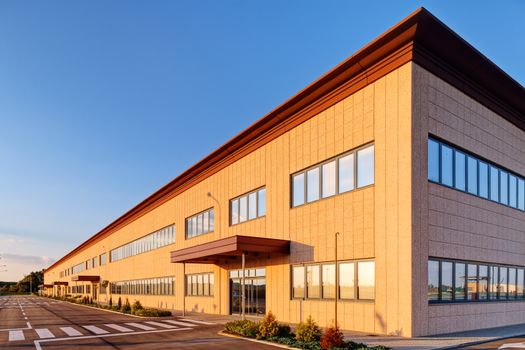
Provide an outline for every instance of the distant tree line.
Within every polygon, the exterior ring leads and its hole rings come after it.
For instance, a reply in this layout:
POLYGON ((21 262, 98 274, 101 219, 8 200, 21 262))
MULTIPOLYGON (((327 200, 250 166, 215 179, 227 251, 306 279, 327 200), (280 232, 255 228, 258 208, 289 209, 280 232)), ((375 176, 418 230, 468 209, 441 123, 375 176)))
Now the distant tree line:
POLYGON ((0 282, 0 294, 8 294, 25 293, 29 293, 32 285, 32 291, 37 293, 38 289, 38 285, 43 284, 44 277, 43 276, 43 270, 39 271, 32 272, 17 282, 0 282))

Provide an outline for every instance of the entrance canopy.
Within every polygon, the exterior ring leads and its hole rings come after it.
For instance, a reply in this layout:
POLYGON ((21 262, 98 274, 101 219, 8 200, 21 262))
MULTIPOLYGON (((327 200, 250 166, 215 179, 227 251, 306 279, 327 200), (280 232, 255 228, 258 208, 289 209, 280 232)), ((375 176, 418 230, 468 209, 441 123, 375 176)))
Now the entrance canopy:
POLYGON ((92 282, 99 282, 100 280, 100 276, 86 275, 76 275, 71 278, 72 281, 77 282, 83 281, 92 282))
POLYGON ((244 252, 246 256, 260 256, 266 254, 273 254, 288 255, 290 252, 290 240, 285 240, 236 235, 195 246, 182 249, 171 252, 171 263, 204 263, 217 264, 239 259, 244 252))
POLYGON ((58 286, 62 285, 63 286, 68 286, 68 282, 60 281, 55 281, 53 284, 53 285, 58 286))

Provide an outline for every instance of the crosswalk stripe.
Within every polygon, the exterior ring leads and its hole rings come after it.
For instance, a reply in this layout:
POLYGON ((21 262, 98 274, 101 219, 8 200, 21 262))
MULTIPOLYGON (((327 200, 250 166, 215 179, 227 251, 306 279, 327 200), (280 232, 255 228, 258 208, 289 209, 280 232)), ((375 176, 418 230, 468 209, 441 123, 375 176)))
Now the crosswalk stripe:
POLYGON ((165 322, 180 326, 187 327, 193 327, 197 325, 186 322, 183 322, 171 320, 163 320, 163 322, 165 322))
POLYGON ((9 341, 18 341, 23 340, 25 339, 23 331, 9 331, 9 341))
POLYGON ((46 339, 47 338, 55 338, 55 336, 49 329, 45 328, 41 329, 35 329, 35 330, 40 338, 46 339))
POLYGON ((105 326, 119 331, 122 332, 132 332, 133 330, 119 325, 117 324, 105 324, 105 326))
POLYGON ((191 322, 193 323, 205 325, 213 325, 216 323, 202 321, 198 320, 186 319, 180 319, 183 321, 191 322))
POLYGON ((152 321, 147 321, 144 323, 148 323, 148 324, 164 328, 178 328, 175 326, 166 324, 158 322, 152 321))
POLYGON ((105 330, 95 326, 88 325, 86 326, 81 326, 84 328, 90 331, 95 334, 105 334, 109 333, 109 332, 105 330))
POLYGON ((126 323, 126 325, 138 328, 144 330, 156 330, 154 329, 156 328, 145 325, 137 323, 126 323))
POLYGON ((79 336, 84 335, 73 327, 60 327, 61 330, 69 336, 79 336))

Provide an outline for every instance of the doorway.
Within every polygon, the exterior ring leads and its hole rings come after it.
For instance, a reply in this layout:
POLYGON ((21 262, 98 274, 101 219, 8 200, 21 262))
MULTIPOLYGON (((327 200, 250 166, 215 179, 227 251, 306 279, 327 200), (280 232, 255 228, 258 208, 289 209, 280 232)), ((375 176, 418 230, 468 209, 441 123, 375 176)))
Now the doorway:
MULTIPOLYGON (((245 314, 258 315, 264 315, 266 311, 266 287, 265 269, 245 269, 245 293, 246 297, 245 308, 245 314)), ((232 270, 230 273, 230 313, 233 315, 242 313, 242 270, 232 270)))

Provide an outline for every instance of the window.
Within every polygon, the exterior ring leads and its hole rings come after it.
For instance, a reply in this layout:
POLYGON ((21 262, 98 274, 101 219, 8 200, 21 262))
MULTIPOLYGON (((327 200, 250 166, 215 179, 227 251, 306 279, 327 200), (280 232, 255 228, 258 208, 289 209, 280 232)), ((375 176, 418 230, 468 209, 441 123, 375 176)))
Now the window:
POLYGON ((339 189, 339 193, 347 192, 353 190, 355 185, 354 182, 354 154, 349 154, 349 155, 342 157, 338 160, 338 169, 339 189))
POLYGON ((230 223, 233 225, 264 216, 266 213, 266 189, 262 188, 251 192, 234 199, 230 200, 230 223))
POLYGON ((499 173, 498 169, 492 166, 490 166, 490 199, 494 201, 499 201, 499 173))
POLYGON ((322 297, 326 299, 334 299, 336 296, 336 288, 335 284, 336 276, 335 264, 322 264, 322 297))
POLYGON ((293 282, 292 297, 295 298, 301 298, 301 299, 305 297, 305 270, 304 266, 294 266, 292 270, 293 274, 292 278, 293 282))
POLYGON ((305 193, 304 189, 305 183, 304 179, 305 175, 304 173, 296 175, 293 178, 293 207, 297 206, 302 205, 305 203, 305 193))
POLYGON ((428 178, 432 181, 439 182, 439 143, 429 138, 428 145, 428 178))
POLYGON ((320 298, 321 294, 320 295, 319 273, 320 272, 319 265, 310 265, 312 266, 307 266, 306 274, 307 288, 307 298, 320 298))
POLYGON ((525 279, 524 270, 522 269, 518 269, 517 272, 517 297, 520 298, 524 298, 525 296, 524 291, 525 283, 525 279))
POLYGON ((472 264, 468 264, 467 267, 468 280, 467 281, 467 298, 470 302, 471 301, 479 300, 478 293, 478 284, 477 265, 472 264))
POLYGON ((140 295, 175 295, 175 278, 171 276, 167 277, 153 278, 136 280, 120 281, 110 283, 110 292, 113 294, 140 295))
POLYGON ((322 166, 322 192, 323 198, 329 197, 335 195, 336 191, 336 161, 332 161, 323 165, 322 166))
POLYGON ((466 192, 525 212, 525 179, 522 177, 505 170, 495 165, 479 159, 442 142, 429 138, 428 141, 428 180, 452 187, 460 191, 466 192))
POLYGON ((92 264, 93 268, 97 267, 97 257, 93 257, 92 260, 92 264))
POLYGON ((483 162, 479 161, 479 196, 483 198, 488 199, 489 197, 489 168, 487 164, 483 162))
POLYGON ((367 261, 363 262, 358 262, 358 272, 357 276, 358 280, 358 293, 359 299, 364 299, 373 300, 375 296, 375 265, 374 261, 367 261))
MULTIPOLYGON (((113 262, 146 252, 163 247, 170 244, 174 243, 175 239, 175 225, 170 225, 136 240, 119 247, 110 251, 110 261, 113 262)), ((105 253, 100 256, 102 265, 106 264, 106 256, 105 253), (104 259, 104 263, 102 263, 102 259, 104 259)))
POLYGON ((355 288, 355 264, 352 262, 339 263, 339 299, 355 299, 354 286, 355 288))
POLYGON ((509 299, 515 299, 517 296, 517 287, 516 280, 517 276, 516 273, 516 268, 509 268, 508 279, 508 295, 509 299))
POLYGON ((331 299, 338 298, 342 300, 353 300, 357 299, 366 300, 373 300, 375 297, 375 265, 373 260, 365 260, 363 261, 343 261, 338 264, 339 273, 336 273, 336 263, 330 262, 308 265, 299 265, 291 267, 292 286, 291 297, 295 299, 331 299))
POLYGON ((370 185, 374 183, 374 145, 362 149, 357 152, 357 186, 358 188, 370 185))
POLYGON ((499 285, 499 267, 497 266, 489 266, 490 276, 489 298, 489 299, 494 300, 498 299, 499 285))
POLYGON ((346 192, 356 189, 355 180, 357 177, 357 188, 359 188, 370 185, 374 183, 374 144, 329 160, 319 165, 304 170, 297 174, 292 175, 292 206, 295 207, 346 192))
POLYGON ((100 263, 101 266, 106 264, 107 260, 106 253, 102 253, 99 257, 100 263))
POLYGON ((199 274, 186 275, 186 296, 213 296, 214 290, 214 273, 203 273, 199 274))
POLYGON ((479 268, 478 287, 479 295, 479 299, 482 300, 487 300, 488 298, 488 291, 489 286, 488 283, 489 279, 488 274, 488 267, 485 265, 480 265, 479 268))
POLYGON ((465 291, 465 284, 467 279, 466 276, 466 265, 462 263, 455 263, 454 295, 454 299, 458 301, 463 300, 465 300, 466 296, 465 291))
POLYGON ((500 267, 499 284, 499 299, 507 299, 508 297, 508 268, 506 267, 500 267))
POLYGON ((465 154, 456 151, 455 153, 454 151, 455 157, 455 187, 461 191, 465 191, 466 189, 466 158, 465 154))
MULTIPOLYGON (((211 208, 186 219, 186 239, 192 238, 200 235, 209 233, 214 231, 214 210, 215 209, 211 208)), ((246 211, 244 214, 246 218, 246 211)), ((239 221, 241 218, 239 215, 239 221)))
POLYGON ((447 301, 451 301, 453 298, 453 285, 452 281, 453 279, 453 262, 442 262, 441 271, 441 281, 440 288, 441 300, 447 301))

